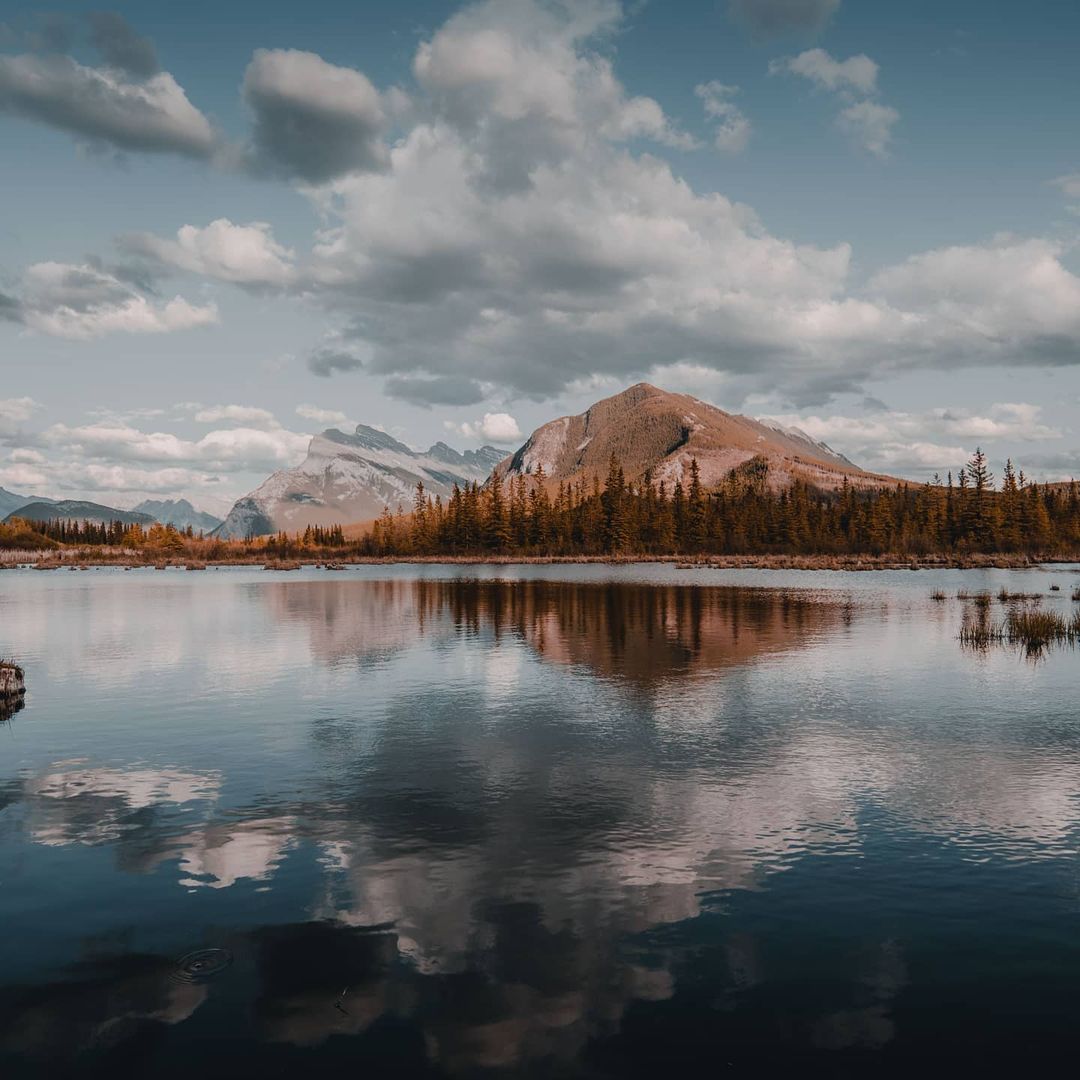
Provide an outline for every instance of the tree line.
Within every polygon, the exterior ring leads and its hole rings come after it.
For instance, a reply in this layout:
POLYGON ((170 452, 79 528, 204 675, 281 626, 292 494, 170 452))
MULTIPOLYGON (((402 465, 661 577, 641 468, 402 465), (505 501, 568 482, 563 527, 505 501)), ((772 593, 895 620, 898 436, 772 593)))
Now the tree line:
POLYGON ((606 477, 549 486, 542 469, 502 484, 455 486, 446 502, 417 485, 411 514, 392 513, 388 507, 357 547, 366 556, 449 555, 496 555, 851 554, 1021 553, 1070 554, 1080 550, 1080 492, 1076 483, 1050 486, 1031 483, 1007 462, 999 489, 980 449, 956 475, 922 484, 863 491, 845 480, 837 491, 826 491, 799 480, 778 491, 769 482, 769 464, 760 456, 733 470, 716 489, 705 490, 696 458, 690 461, 687 482, 656 482, 650 473, 630 482, 613 456, 606 477))

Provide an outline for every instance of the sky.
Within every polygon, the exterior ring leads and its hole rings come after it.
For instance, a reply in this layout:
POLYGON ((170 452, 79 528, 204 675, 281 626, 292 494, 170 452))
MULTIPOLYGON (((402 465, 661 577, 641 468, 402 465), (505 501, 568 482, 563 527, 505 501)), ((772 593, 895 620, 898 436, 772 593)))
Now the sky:
POLYGON ((417 449, 441 439, 460 449, 491 443, 511 450, 536 426, 644 379, 736 411, 797 425, 867 468, 921 480, 959 468, 978 444, 998 471, 1008 456, 1036 480, 1080 476, 1080 68, 1080 6, 1055 0, 870 3, 865 0, 512 0, 459 4, 434 0, 189 3, 29 4, 0 0, 0 485, 12 491, 130 506, 145 498, 182 497, 219 514, 273 471, 301 461, 310 435, 329 426, 376 425, 417 449))

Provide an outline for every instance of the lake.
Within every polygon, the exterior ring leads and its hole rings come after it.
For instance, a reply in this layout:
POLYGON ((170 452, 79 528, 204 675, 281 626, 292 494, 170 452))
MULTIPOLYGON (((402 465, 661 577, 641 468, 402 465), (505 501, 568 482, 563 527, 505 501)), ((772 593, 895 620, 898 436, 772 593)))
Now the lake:
POLYGON ((0 1076, 652 1076, 762 1073, 779 1064, 859 1076, 937 1063, 1038 1062, 1073 1051, 1080 986, 1080 653, 1064 648, 1030 659, 1009 648, 965 649, 957 636, 973 605, 956 591, 1037 591, 1044 607, 1071 614, 1080 568, 870 573, 678 570, 669 566, 400 567, 280 573, 243 569, 0 572, 0 651, 26 666, 27 704, 0 726, 0 1076))

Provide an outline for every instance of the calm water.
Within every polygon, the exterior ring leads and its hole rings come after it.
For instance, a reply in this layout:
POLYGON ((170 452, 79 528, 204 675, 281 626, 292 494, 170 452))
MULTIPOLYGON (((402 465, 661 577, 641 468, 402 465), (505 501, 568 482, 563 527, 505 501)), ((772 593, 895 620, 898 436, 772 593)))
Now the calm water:
POLYGON ((0 652, 23 660, 30 689, 25 708, 0 725, 0 1076, 565 1076, 752 1075, 779 1061, 852 1075, 954 1059, 1035 1062, 1073 1050, 1080 1006, 1080 654, 1060 650, 1033 664, 1010 651, 964 652, 956 638, 966 603, 930 601, 932 588, 1042 591, 1045 606, 1069 612, 1080 569, 880 574, 680 571, 669 568, 419 568, 272 573, 257 570, 0 573, 0 652))

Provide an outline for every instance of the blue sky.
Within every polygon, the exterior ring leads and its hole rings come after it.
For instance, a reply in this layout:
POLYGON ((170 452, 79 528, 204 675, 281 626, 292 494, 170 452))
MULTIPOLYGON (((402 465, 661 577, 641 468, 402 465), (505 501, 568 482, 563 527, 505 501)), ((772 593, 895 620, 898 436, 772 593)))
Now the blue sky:
POLYGON ((1080 147, 1077 139, 1079 6, 1059 3, 856 3, 851 0, 729 0, 618 4, 611 0, 504 0, 500 3, 139 3, 0 7, 0 486, 130 505, 145 496, 183 495, 216 510, 304 452, 305 436, 330 424, 377 423, 411 444, 512 442, 536 425, 643 377, 737 411, 784 417, 872 468, 925 479, 981 442, 998 463, 1009 454, 1037 478, 1080 473, 1074 418, 1080 399, 1080 147))

